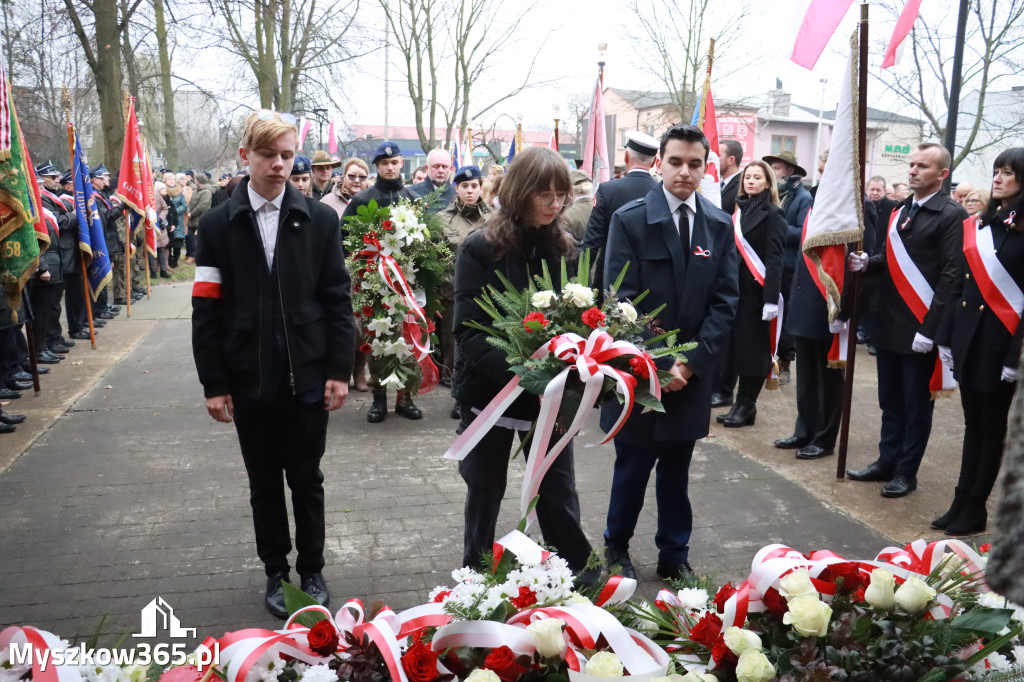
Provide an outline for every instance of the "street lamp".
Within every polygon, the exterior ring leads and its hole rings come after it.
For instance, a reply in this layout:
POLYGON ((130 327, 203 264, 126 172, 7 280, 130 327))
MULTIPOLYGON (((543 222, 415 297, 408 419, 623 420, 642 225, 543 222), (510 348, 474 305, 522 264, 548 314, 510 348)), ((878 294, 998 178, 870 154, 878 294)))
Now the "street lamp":
POLYGON ((607 43, 600 43, 598 46, 599 62, 598 60, 599 72, 599 76, 601 88, 603 89, 603 72, 605 64, 604 57, 605 53, 607 49, 607 43))
POLYGON ((320 149, 323 149, 324 144, 323 133, 323 126, 326 119, 327 109, 323 108, 314 108, 309 110, 313 116, 317 118, 319 128, 318 145, 320 149))
POLYGON ((559 131, 559 120, 560 108, 556 102, 553 106, 554 116, 554 132, 555 150, 560 152, 559 131))
POLYGON ((818 80, 822 87, 821 101, 819 109, 819 115, 815 148, 814 167, 812 175, 812 185, 820 181, 818 174, 818 163, 820 155, 821 139, 823 124, 823 113, 825 97, 825 90, 827 83, 827 78, 822 78, 818 80))

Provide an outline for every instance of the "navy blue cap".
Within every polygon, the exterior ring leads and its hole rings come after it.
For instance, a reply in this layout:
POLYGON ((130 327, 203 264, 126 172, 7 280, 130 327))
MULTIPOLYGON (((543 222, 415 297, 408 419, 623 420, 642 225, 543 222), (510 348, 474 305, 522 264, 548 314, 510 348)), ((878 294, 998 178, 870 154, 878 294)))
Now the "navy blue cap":
POLYGON ((185 172, 184 170, 184 175, 190 177, 195 177, 195 172, 192 170, 186 170, 185 172))
POLYGON ((164 168, 159 169, 159 172, 163 174, 171 172, 173 173, 173 170, 169 168, 164 167, 164 168))
POLYGON ((242 169, 242 170, 237 171, 235 175, 238 176, 243 176, 248 175, 248 173, 246 169, 242 169))
POLYGON ((376 164, 380 160, 403 155, 397 143, 390 141, 383 141, 376 149, 372 163, 376 164))
POLYGON ((105 175, 110 175, 104 164, 100 164, 99 166, 91 170, 89 174, 90 178, 98 178, 105 175))
POLYGON ((291 175, 298 175, 312 172, 312 166, 311 161, 309 158, 302 156, 296 156, 294 159, 291 175))
POLYGON ((73 178, 73 171, 69 169, 69 170, 64 173, 60 178, 59 183, 62 185, 72 182, 73 178))
POLYGON ((482 179, 482 170, 476 165, 468 165, 461 168, 458 173, 454 176, 453 183, 457 185, 463 182, 482 179))
POLYGON ((229 173, 222 173, 219 179, 222 180, 229 179, 233 176, 229 173))
POLYGON ((38 164, 35 168, 36 175, 40 177, 49 176, 58 176, 62 173, 49 161, 38 164))

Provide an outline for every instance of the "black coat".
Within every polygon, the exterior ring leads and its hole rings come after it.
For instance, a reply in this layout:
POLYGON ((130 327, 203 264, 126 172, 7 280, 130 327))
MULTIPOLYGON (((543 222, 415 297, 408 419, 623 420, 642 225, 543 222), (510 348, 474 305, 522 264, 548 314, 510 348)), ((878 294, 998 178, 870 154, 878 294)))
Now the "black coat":
POLYGON ((736 201, 739 189, 739 182, 742 172, 736 172, 729 180, 721 190, 721 207, 723 211, 729 215, 733 215, 736 207, 736 201))
POLYGON ((411 192, 409 188, 404 187, 400 178, 396 180, 386 180, 378 176, 374 185, 362 190, 352 197, 343 214, 343 219, 348 217, 357 215, 357 209, 362 206, 368 205, 371 200, 376 200, 379 207, 386 207, 402 199, 417 200, 417 196, 411 192))
MULTIPOLYGON (((595 195, 595 204, 588 221, 582 247, 590 250, 590 261, 594 268, 593 286, 600 291, 605 290, 604 269, 606 247, 612 215, 620 208, 629 202, 643 197, 659 184, 646 169, 634 169, 621 178, 611 180, 600 184, 595 195)), ((613 282, 617 272, 609 282, 613 282)))
MULTIPOLYGON (((524 247, 523 253, 510 253, 501 258, 495 258, 493 246, 488 239, 488 227, 484 227, 466 237, 458 251, 455 266, 454 333, 458 349, 452 387, 452 395, 461 402, 482 409, 516 376, 510 371, 506 353, 486 341, 489 335, 479 330, 464 326, 467 321, 475 321, 489 326, 493 320, 475 302, 489 284, 501 291, 505 289, 496 272, 500 273, 519 289, 527 288, 532 276, 542 274, 545 260, 551 273, 559 273, 561 268, 561 257, 539 252, 532 240, 537 230, 525 229, 521 231, 524 247)), ((524 393, 506 411, 506 416, 523 420, 534 420, 539 412, 538 396, 524 393)), ((575 273, 575 258, 566 258, 570 277, 575 273)))
MULTIPOLYGON (((731 218, 698 194, 691 245, 710 252, 708 256, 684 255, 679 233, 673 221, 663 189, 660 184, 643 198, 627 204, 613 215, 608 241, 605 280, 613 280, 626 264, 630 264, 618 293, 621 298, 633 299, 646 290, 650 292, 638 306, 640 313, 648 313, 664 303, 665 307, 659 314, 660 326, 667 331, 678 329, 678 342, 697 342, 697 347, 685 353, 687 363, 694 372, 685 389, 662 395, 665 412, 641 414, 642 408, 636 406, 617 437, 635 445, 695 440, 708 434, 710 419, 710 401, 714 380, 714 358, 733 324, 738 301, 738 257, 731 218)), ((606 432, 611 427, 621 408, 617 401, 611 401, 602 408, 601 426, 606 432)), ((668 370, 674 362, 671 356, 657 360, 659 369, 668 370)))
POLYGON ((77 239, 77 221, 74 215, 68 211, 65 205, 57 195, 41 187, 41 198, 43 208, 47 209, 56 217, 59 235, 55 240, 51 233, 51 241, 48 251, 49 255, 47 260, 52 282, 63 282, 63 272, 70 272, 77 255, 75 247, 77 239))
MULTIPOLYGON (((425 208, 428 213, 437 213, 443 210, 449 206, 455 198, 456 194, 454 184, 448 183, 445 187, 439 202, 434 203, 430 205, 426 205, 425 208)), ((407 189, 417 198, 423 198, 435 191, 435 187, 429 178, 411 186, 407 189)))
MULTIPOLYGON (((940 191, 922 205, 909 225, 898 232, 910 257, 934 292, 931 307, 920 322, 900 295, 889 273, 886 249, 870 257, 867 274, 878 282, 878 296, 872 338, 877 347, 897 353, 911 353, 915 334, 919 333, 933 341, 936 337, 945 308, 954 298, 954 288, 959 277, 959 267, 962 254, 962 223, 967 217, 966 211, 944 191, 940 191)), ((900 214, 897 219, 902 224, 911 206, 914 197, 908 197, 899 208, 900 214)), ((887 220, 879 220, 880 230, 887 230, 891 217, 887 220)))
POLYGON ((887 197, 884 197, 876 202, 872 202, 880 219, 876 231, 876 238, 872 247, 865 250, 871 255, 874 255, 885 248, 885 242, 886 230, 888 226, 888 220, 893 210, 901 203, 887 197))
MULTIPOLYGON (((124 254, 124 241, 123 236, 124 220, 118 221, 122 216, 121 210, 114 207, 110 201, 102 192, 94 191, 95 205, 101 219, 108 256, 124 254)), ((144 229, 141 225, 136 229, 144 229)))
MULTIPOLYGON (((978 391, 992 392, 1000 386, 1002 366, 1017 369, 1024 335, 1024 324, 1017 324, 1016 332, 1012 335, 991 309, 983 297, 965 256, 960 257, 960 274, 953 288, 936 340, 936 344, 951 347, 954 359, 954 376, 959 383, 978 391)), ((991 228, 997 257, 1018 287, 1024 290, 1024 233, 1008 229, 996 220, 991 228)), ((979 229, 972 218, 964 223, 964 229, 979 229)))
POLYGON ((763 305, 767 303, 777 304, 780 293, 783 263, 783 253, 787 230, 786 216, 781 208, 767 201, 748 212, 741 212, 741 229, 744 236, 765 266, 765 283, 763 287, 755 278, 739 253, 738 275, 739 301, 732 332, 730 365, 735 373, 741 376, 767 376, 771 362, 769 340, 771 323, 762 320, 763 305))
POLYGON ((797 176, 789 176, 780 183, 780 188, 785 184, 789 184, 790 188, 783 199, 783 208, 787 216, 788 228, 786 246, 784 256, 784 269, 789 272, 793 272, 800 258, 802 233, 807 214, 813 203, 813 198, 802 182, 785 182, 797 176))
POLYGON ((66 212, 67 221, 66 226, 58 220, 60 227, 60 233, 59 244, 61 256, 62 269, 65 276, 76 272, 80 278, 81 269, 81 261, 79 249, 79 227, 76 215, 73 208, 73 198, 70 203, 63 200, 72 198, 69 193, 59 194, 60 202, 66 212))
MULTIPOLYGON (((282 315, 273 303, 276 299, 256 218, 249 200, 246 178, 237 187, 228 201, 204 213, 199 225, 197 253, 197 278, 204 267, 219 274, 221 282, 217 296, 199 295, 199 284, 193 290, 193 354, 206 398, 230 393, 251 398, 269 398, 280 388, 272 383, 274 356, 273 319, 282 315)), ((344 264, 335 210, 307 198, 287 182, 283 200, 274 263, 285 320, 284 324, 296 395, 321 387, 326 379, 349 381, 353 363, 355 331, 350 294, 350 279, 344 264)))

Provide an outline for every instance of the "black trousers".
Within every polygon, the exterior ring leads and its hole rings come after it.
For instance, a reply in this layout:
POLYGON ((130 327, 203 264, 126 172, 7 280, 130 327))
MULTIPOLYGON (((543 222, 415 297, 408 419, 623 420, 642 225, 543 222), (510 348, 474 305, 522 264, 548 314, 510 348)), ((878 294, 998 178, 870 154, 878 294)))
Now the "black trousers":
POLYGON ((289 570, 287 555, 292 550, 284 487, 285 480, 291 492, 295 525, 296 569, 301 574, 320 572, 324 565, 325 528, 323 475, 319 467, 325 448, 328 415, 321 401, 304 403, 282 388, 274 398, 266 400, 236 399, 234 420, 249 481, 257 551, 268 575, 289 570))
POLYGON ((877 348, 877 368, 879 404, 882 414, 879 448, 879 462, 885 471, 915 478, 924 454, 930 434, 934 405, 931 399, 930 380, 935 368, 937 349, 927 353, 899 353, 877 348))
POLYGON ((51 284, 40 280, 35 282, 31 291, 31 303, 35 318, 33 322, 33 332, 37 352, 40 352, 59 340, 60 334, 59 324, 60 304, 61 295, 63 291, 63 284, 59 283, 51 284), (55 332, 57 339, 53 339, 55 332))
MULTIPOLYGON (((467 457, 459 462, 459 471, 468 486, 464 513, 465 521, 463 566, 479 569, 484 552, 492 552, 500 506, 506 489, 508 466, 515 432, 510 429, 496 427, 487 433, 467 457)), ((536 510, 540 528, 546 543, 553 546, 574 573, 582 572, 592 551, 581 525, 579 499, 575 484, 573 446, 571 442, 554 462, 541 482, 536 510)), ((462 417, 459 428, 459 434, 466 429, 476 416, 472 411, 473 405, 463 402, 461 406, 462 417)), ((526 432, 519 432, 520 441, 525 438, 526 432)), ((524 455, 528 453, 529 446, 524 447, 524 455)))
MULTIPOLYGON (((786 331, 785 326, 780 337, 777 352, 780 362, 789 362, 793 361, 798 353, 798 349, 795 342, 796 337, 786 331)), ((790 302, 790 293, 795 272, 794 270, 784 268, 781 283, 781 290, 787 310, 790 302)), ((803 257, 798 254, 798 259, 803 257)))
POLYGON ((64 274, 65 286, 65 306, 69 333, 87 331, 88 327, 87 311, 85 307, 87 303, 86 294, 81 272, 72 272, 64 274))
POLYGON ((961 399, 965 418, 965 429, 960 472, 957 489, 973 497, 987 499, 992 491, 1000 469, 1007 427, 1008 413, 1017 383, 1001 382, 995 391, 987 392, 960 386, 961 399))
POLYGON ((63 340, 60 319, 65 288, 65 284, 62 282, 51 284, 52 294, 50 300, 50 308, 48 316, 49 323, 47 328, 44 333, 44 344, 38 350, 49 347, 63 340))
POLYGON ((828 352, 832 343, 831 339, 822 340, 794 335, 797 373, 796 381, 798 414, 794 434, 800 439, 828 450, 834 448, 840 426, 844 376, 843 370, 828 368, 828 352))

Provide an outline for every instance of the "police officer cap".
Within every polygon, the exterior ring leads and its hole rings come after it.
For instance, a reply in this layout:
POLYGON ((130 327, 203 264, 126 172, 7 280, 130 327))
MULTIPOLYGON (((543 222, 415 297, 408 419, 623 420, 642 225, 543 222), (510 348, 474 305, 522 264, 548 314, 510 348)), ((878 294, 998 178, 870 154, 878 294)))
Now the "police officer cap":
POLYGON ((89 176, 94 179, 99 178, 103 176, 109 176, 110 174, 103 163, 101 165, 90 171, 89 176))
POLYGON ((69 170, 64 173, 60 178, 59 183, 62 185, 67 184, 72 182, 73 178, 73 171, 69 169, 69 170))
POLYGON ((36 175, 40 177, 51 177, 61 176, 60 172, 51 162, 47 161, 36 166, 35 169, 36 175))
POLYGON ((295 156, 293 166, 291 173, 292 176, 310 173, 312 172, 312 166, 311 161, 309 158, 302 156, 295 156))
POLYGON ((222 180, 229 179, 233 176, 229 173, 222 173, 219 179, 222 180))
POLYGON ((376 148, 375 155, 372 162, 374 164, 383 159, 391 158, 402 155, 399 145, 392 141, 384 141, 376 148))
POLYGON ((630 131, 626 133, 627 141, 625 147, 643 155, 649 156, 653 156, 657 154, 659 150, 659 142, 654 137, 638 131, 630 131))
POLYGON ((454 177, 453 182, 456 186, 461 183, 473 180, 480 180, 482 177, 482 170, 476 165, 468 165, 461 168, 458 173, 454 177))

